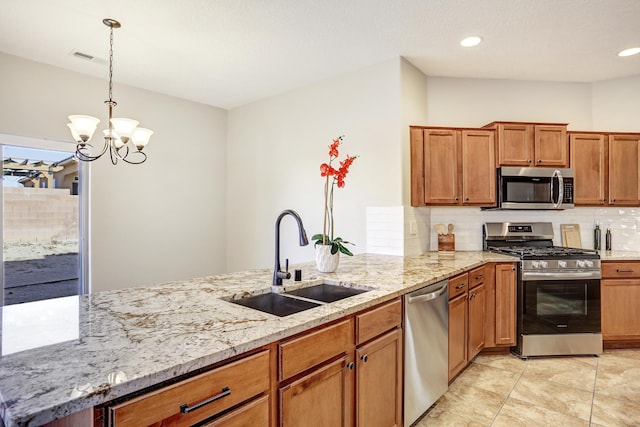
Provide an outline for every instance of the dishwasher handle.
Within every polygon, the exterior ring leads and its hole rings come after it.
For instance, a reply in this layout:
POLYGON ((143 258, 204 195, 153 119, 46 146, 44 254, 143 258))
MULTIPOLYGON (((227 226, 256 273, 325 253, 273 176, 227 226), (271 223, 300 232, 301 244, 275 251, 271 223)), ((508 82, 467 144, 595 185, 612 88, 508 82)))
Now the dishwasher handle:
POLYGON ((435 300, 447 291, 447 287, 448 283, 446 281, 443 286, 439 289, 433 292, 428 293, 423 295, 413 296, 409 295, 407 301, 410 304, 430 301, 435 300))

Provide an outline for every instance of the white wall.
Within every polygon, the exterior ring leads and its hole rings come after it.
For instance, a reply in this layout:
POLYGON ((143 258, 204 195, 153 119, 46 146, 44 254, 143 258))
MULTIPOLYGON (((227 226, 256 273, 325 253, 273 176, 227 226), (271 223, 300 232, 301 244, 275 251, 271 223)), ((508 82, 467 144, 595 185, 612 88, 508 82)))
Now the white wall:
MULTIPOLYGON (((226 261, 225 235, 226 155, 226 111, 219 109, 127 86, 114 84, 114 98, 118 103, 115 115, 134 118, 156 132, 146 150, 150 160, 139 166, 121 164, 113 167, 106 157, 91 164, 91 249, 91 274, 92 290, 115 289, 207 275, 225 271, 226 261)), ((2 103, 0 107, 0 133, 71 141, 66 124, 68 114, 87 114, 102 118, 101 126, 106 120, 107 81, 0 53, 2 103)))
MULTIPOLYGON (((400 59, 395 59, 228 111, 228 231, 227 235, 228 271, 260 267, 272 267, 274 260, 274 226, 277 215, 283 210, 289 208, 296 210, 302 217, 309 237, 322 232, 324 179, 320 177, 319 164, 328 161, 328 146, 334 137, 345 134, 340 159, 346 154, 361 156, 352 164, 345 188, 335 189, 335 234, 356 243, 353 253, 366 252, 366 206, 402 205, 403 173, 401 133, 400 59)), ((282 220, 281 253, 282 263, 287 256, 293 262, 308 261, 314 258, 313 245, 298 247, 295 223, 291 217, 282 220)))
POLYGON ((594 129, 603 131, 640 132, 640 75, 630 77, 593 83, 593 107, 594 129))
POLYGON ((427 90, 428 79, 424 74, 405 59, 401 59, 401 97, 402 132, 403 176, 402 174, 403 190, 403 200, 404 204, 409 205, 411 201, 411 190, 410 185, 411 177, 410 173, 411 167, 410 144, 410 125, 421 125, 428 116, 428 88, 427 90))
POLYGON ((592 110, 591 85, 587 83, 574 83, 527 81, 488 79, 472 79, 437 77, 428 77, 427 82, 428 115, 423 123, 413 123, 417 125, 475 127, 480 127, 493 121, 557 122, 569 124, 568 129, 592 130, 592 110))

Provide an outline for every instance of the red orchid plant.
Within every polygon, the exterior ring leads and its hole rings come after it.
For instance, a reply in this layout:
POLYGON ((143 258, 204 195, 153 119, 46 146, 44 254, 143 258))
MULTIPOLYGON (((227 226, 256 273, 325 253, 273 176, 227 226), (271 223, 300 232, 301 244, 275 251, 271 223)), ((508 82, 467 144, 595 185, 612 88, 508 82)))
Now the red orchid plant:
POLYGON ((311 240, 315 240, 315 247, 319 244, 332 246, 331 253, 335 254, 339 251, 344 254, 350 256, 354 255, 343 244, 354 244, 344 240, 340 237, 334 237, 334 220, 333 211, 334 189, 336 185, 340 188, 345 187, 345 179, 349 171, 349 167, 358 156, 346 156, 345 160, 339 162, 340 168, 336 169, 332 166, 339 156, 339 147, 343 141, 344 136, 338 136, 329 147, 329 163, 321 163, 320 170, 321 176, 325 177, 324 198, 324 210, 323 233, 314 235, 311 240))

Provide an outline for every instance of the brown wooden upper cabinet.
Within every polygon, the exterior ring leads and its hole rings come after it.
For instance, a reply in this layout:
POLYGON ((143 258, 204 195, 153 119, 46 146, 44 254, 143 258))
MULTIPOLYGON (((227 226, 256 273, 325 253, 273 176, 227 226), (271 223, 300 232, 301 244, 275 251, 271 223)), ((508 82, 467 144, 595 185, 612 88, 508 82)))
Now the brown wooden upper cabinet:
POLYGON ((554 124, 507 122, 493 122, 483 127, 487 129, 494 129, 497 134, 497 160, 498 166, 514 166, 567 167, 569 163, 568 145, 566 135, 567 124, 554 124))
POLYGON ((411 194, 413 206, 432 205, 451 205, 492 206, 496 203, 495 164, 495 133, 491 130, 452 128, 435 128, 411 126, 411 194))
POLYGON ((624 206, 640 206, 639 168, 640 164, 640 134, 633 134, 582 132, 569 132, 571 160, 571 166, 574 170, 575 187, 574 194, 575 205, 584 206, 601 206, 605 205, 624 206))
POLYGON ((609 183, 608 188, 610 205, 633 206, 637 206, 640 202, 640 198, 638 180, 639 176, 638 172, 639 162, 640 134, 610 134, 608 140, 608 161, 609 183))
POLYGON ((569 133, 570 153, 570 167, 574 169, 574 205, 591 206, 601 206, 607 204, 607 160, 608 162, 607 136, 600 133, 569 133))

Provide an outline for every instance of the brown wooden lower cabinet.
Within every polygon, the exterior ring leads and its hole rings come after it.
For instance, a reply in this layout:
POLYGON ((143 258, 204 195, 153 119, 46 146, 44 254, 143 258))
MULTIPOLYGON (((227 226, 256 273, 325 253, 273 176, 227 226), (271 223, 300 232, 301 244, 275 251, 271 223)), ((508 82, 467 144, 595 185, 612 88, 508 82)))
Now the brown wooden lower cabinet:
POLYGON ((279 346, 281 354, 279 358, 280 370, 289 374, 280 374, 279 401, 279 426, 336 426, 385 427, 400 426, 402 422, 402 334, 401 325, 402 307, 400 298, 372 308, 349 318, 283 342, 279 346), (322 358, 317 357, 319 352, 323 354, 322 358))
POLYGON ((625 262, 602 262, 601 296, 601 316, 603 340, 608 341, 640 341, 640 262, 629 261, 625 262))
POLYGON ((351 387, 348 383, 352 378, 345 358, 341 358, 312 372, 293 382, 279 389, 280 415, 280 423, 281 427, 313 426, 350 426, 353 422, 348 418, 349 410, 353 398, 347 393, 351 387))
POLYGON ((485 344, 486 307, 486 292, 484 283, 469 290, 468 301, 468 337, 467 360, 470 361, 484 348, 485 344))
POLYGON ((448 327, 449 333, 449 354, 448 358, 449 372, 449 380, 453 379, 467 364, 467 321, 468 313, 467 294, 466 292, 449 301, 449 312, 448 319, 449 323, 448 327))
POLYGON ((512 346, 516 344, 516 290, 517 276, 516 265, 513 263, 496 264, 495 271, 495 346, 512 346))
POLYGON ((486 317, 487 306, 486 301, 486 288, 484 283, 486 279, 485 265, 449 279, 449 314, 448 318, 449 324, 449 377, 450 381, 467 366, 467 364, 485 347, 486 317))
POLYGON ((368 427, 382 427, 401 426, 402 419, 402 334, 400 329, 396 329, 356 349, 356 406, 357 426, 368 427))

